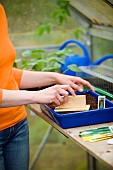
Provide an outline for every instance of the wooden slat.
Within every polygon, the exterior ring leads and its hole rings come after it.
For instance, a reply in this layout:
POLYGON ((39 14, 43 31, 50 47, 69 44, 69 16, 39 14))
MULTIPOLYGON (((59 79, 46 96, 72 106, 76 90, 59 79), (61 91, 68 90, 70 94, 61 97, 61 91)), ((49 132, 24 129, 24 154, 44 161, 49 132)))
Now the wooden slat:
POLYGON ((92 23, 97 25, 112 26, 113 28, 113 8, 106 3, 105 1, 101 0, 81 0, 77 1, 75 0, 71 0, 70 4, 82 14, 87 18, 91 20, 92 23))
POLYGON ((54 109, 56 110, 54 111, 60 112, 75 111, 80 111, 89 110, 90 106, 91 105, 86 105, 86 95, 81 95, 71 96, 72 95, 68 96, 68 101, 66 103, 62 104, 54 109))
POLYGON ((86 96, 84 95, 78 95, 74 96, 68 96, 68 101, 66 103, 59 105, 61 106, 56 107, 57 110, 57 108, 60 109, 66 109, 71 108, 69 109, 74 108, 76 107, 79 108, 81 107, 82 108, 83 106, 83 109, 86 105, 86 96))
POLYGON ((113 41, 113 29, 109 29, 99 26, 101 27, 96 26, 98 27, 92 26, 89 30, 90 35, 95 36, 101 38, 107 39, 113 41))

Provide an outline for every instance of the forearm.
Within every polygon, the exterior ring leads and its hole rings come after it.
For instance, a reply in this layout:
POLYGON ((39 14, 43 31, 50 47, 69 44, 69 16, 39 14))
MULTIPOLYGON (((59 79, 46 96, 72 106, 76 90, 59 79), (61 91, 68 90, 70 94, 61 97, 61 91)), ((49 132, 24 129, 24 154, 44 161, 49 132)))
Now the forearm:
POLYGON ((34 92, 31 92, 23 90, 2 90, 2 102, 0 104, 1 109, 3 107, 9 107, 23 105, 35 103, 35 97, 34 92))
POLYGON ((44 90, 35 91, 17 90, 7 90, 1 89, 2 91, 2 93, 0 105, 1 108, 8 107, 18 106, 21 105, 34 104, 38 103, 39 104, 51 104, 51 103, 55 106, 57 106, 66 101, 67 100, 68 92, 68 91, 73 94, 74 94, 74 92, 72 88, 67 85, 56 85, 51 87, 43 89, 44 90), (65 97, 62 97, 63 96, 65 97))
POLYGON ((58 73, 48 72, 43 72, 27 71, 26 70, 24 71, 23 72, 20 84, 20 89, 24 89, 38 87, 42 87, 52 85, 57 83, 57 79, 58 73))

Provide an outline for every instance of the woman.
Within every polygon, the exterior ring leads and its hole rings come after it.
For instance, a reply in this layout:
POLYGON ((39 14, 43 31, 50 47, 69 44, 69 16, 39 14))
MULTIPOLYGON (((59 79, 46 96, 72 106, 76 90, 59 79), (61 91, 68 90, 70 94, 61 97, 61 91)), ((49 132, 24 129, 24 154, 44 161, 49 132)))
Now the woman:
POLYGON ((78 77, 67 76, 58 73, 46 72, 23 71, 18 69, 13 68, 13 64, 15 59, 16 54, 8 33, 7 21, 4 9, 0 3, 0 170, 28 170, 29 164, 29 137, 27 121, 27 114, 24 105, 35 103, 42 104, 50 104, 53 108, 67 101, 68 93, 69 91, 73 96, 75 91, 83 91, 83 85, 88 86, 92 90, 94 90, 90 83, 78 77), (57 84, 50 87, 42 90, 36 91, 28 91, 23 89, 38 87, 53 85, 51 84, 57 84), (61 95, 64 96, 65 97, 61 97, 61 95))

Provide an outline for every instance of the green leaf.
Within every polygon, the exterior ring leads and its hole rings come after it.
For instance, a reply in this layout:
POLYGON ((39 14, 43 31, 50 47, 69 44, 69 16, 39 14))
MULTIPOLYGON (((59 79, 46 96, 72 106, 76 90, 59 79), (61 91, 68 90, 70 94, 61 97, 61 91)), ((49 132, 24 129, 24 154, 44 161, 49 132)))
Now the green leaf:
POLYGON ((38 35, 43 35, 44 33, 45 32, 50 33, 52 26, 52 24, 50 23, 46 23, 48 24, 44 24, 39 27, 38 28, 36 32, 38 35))
POLYGON ((31 61, 33 62, 29 62, 28 65, 28 66, 32 66, 32 67, 36 65, 37 65, 37 61, 31 61))
POLYGON ((41 55, 36 53, 32 53, 32 55, 30 56, 37 58, 37 59, 41 59, 43 57, 41 55))
POLYGON ((36 61, 38 62, 36 63, 43 63, 41 64, 46 63, 46 60, 42 59, 40 59, 36 61))
POLYGON ((49 64, 49 66, 42 69, 42 71, 46 71, 59 72, 60 70, 60 65, 58 63, 54 63, 51 67, 49 64))
POLYGON ((52 62, 58 62, 58 57, 53 57, 49 58, 45 61, 47 61, 47 63, 52 62))
POLYGON ((61 65, 58 63, 54 63, 54 69, 56 70, 60 70, 61 65))
POLYGON ((42 35, 44 33, 45 29, 45 25, 44 24, 39 27, 38 28, 36 33, 39 35, 42 35))
POLYGON ((30 51, 32 51, 32 53, 38 53, 36 52, 40 53, 44 53, 46 51, 43 49, 35 49, 30 51))
POLYGON ((81 70, 76 64, 73 64, 69 65, 66 67, 72 71, 77 72, 81 72, 81 70))
POLYGON ((26 60, 22 60, 22 64, 25 65, 23 64, 28 64, 28 61, 26 60))
POLYGON ((14 62, 13 67, 17 68, 18 67, 16 62, 14 62))
POLYGON ((41 70, 44 71, 52 71, 53 72, 54 71, 54 67, 52 66, 50 67, 46 67, 41 70))
POLYGON ((46 29, 47 33, 50 33, 51 31, 52 26, 49 22, 47 25, 46 23, 46 29))
POLYGON ((57 54, 55 53, 47 53, 45 56, 45 58, 49 58, 57 54))
POLYGON ((32 52, 32 50, 27 50, 25 51, 20 54, 24 57, 26 57, 31 56, 32 52))
POLYGON ((56 0, 57 5, 58 3, 59 8, 55 10, 53 14, 53 18, 56 20, 57 19, 61 25, 66 21, 67 21, 67 17, 70 16, 69 5, 70 1, 68 0, 56 0))
POLYGON ((21 67, 21 69, 29 69, 28 66, 27 62, 26 64, 25 62, 21 67))
POLYGON ((58 9, 54 11, 53 16, 54 19, 59 21, 60 25, 61 24, 65 23, 63 22, 66 21, 66 16, 65 9, 58 9))
POLYGON ((76 39, 79 39, 81 35, 84 35, 84 31, 81 29, 75 29, 77 30, 73 30, 75 31, 73 32, 76 39))
POLYGON ((67 48, 65 48, 65 49, 57 51, 56 54, 58 56, 65 56, 63 55, 68 56, 74 55, 74 53, 71 49, 67 48))
POLYGON ((58 58, 58 62, 62 64, 64 64, 64 59, 59 57, 58 58))
POLYGON ((21 62, 21 58, 16 58, 15 61, 17 63, 21 62))
POLYGON ((43 68, 45 63, 40 60, 40 61, 37 62, 36 65, 33 66, 32 69, 38 71, 42 71, 43 68))

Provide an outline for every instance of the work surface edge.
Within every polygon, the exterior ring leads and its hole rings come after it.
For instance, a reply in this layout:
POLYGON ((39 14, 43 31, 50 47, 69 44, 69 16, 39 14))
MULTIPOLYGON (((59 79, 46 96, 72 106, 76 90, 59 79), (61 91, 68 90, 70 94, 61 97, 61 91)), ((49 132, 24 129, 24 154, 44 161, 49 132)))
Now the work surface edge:
POLYGON ((63 129, 59 126, 52 120, 46 115, 43 113, 41 109, 39 104, 31 104, 29 106, 32 111, 51 125, 61 133, 65 135, 65 136, 69 138, 73 141, 75 142, 85 150, 97 159, 99 160, 110 168, 112 168, 113 170, 113 145, 109 145, 107 144, 107 140, 105 140, 97 142, 89 143, 91 142, 84 142, 79 136, 79 132, 83 130, 96 128, 106 126, 113 125, 113 122, 109 123, 105 123, 101 124, 86 126, 78 127, 66 129, 63 129))

